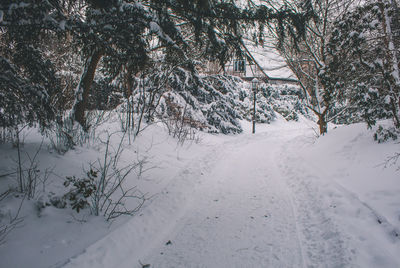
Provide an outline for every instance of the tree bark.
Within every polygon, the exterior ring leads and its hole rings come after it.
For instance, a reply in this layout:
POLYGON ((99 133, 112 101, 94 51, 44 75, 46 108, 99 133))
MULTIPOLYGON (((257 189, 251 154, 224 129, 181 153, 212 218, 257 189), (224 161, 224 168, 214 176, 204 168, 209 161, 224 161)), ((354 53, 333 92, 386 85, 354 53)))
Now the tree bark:
POLYGON ((397 101, 399 100, 400 86, 400 76, 398 56, 393 34, 392 29, 392 18, 389 16, 387 4, 391 4, 392 7, 397 9, 396 5, 392 3, 394 2, 389 3, 383 0, 379 0, 380 5, 380 9, 382 16, 382 26, 384 34, 385 50, 386 59, 389 66, 389 72, 391 76, 390 84, 388 89, 389 93, 393 116, 394 122, 396 128, 400 128, 400 106, 397 105, 397 101))
POLYGON ((320 135, 325 135, 323 134, 327 133, 327 123, 325 117, 325 113, 321 113, 317 114, 318 118, 318 122, 317 122, 319 126, 320 131, 320 135))
POLYGON ((88 103, 88 99, 91 87, 97 67, 98 63, 103 55, 104 54, 103 50, 99 49, 95 49, 90 57, 86 61, 84 70, 77 88, 75 95, 75 101, 74 105, 72 109, 72 118, 76 121, 86 130, 89 128, 86 124, 85 111, 88 103))

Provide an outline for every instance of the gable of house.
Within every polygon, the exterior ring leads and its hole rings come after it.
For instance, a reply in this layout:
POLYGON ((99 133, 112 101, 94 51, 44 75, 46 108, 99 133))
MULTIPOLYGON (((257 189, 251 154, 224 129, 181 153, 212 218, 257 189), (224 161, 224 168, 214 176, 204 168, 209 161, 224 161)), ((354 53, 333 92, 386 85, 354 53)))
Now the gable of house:
POLYGON ((227 62, 223 68, 216 62, 210 61, 205 64, 206 66, 203 72, 209 74, 226 74, 241 77, 243 80, 250 81, 255 78, 257 78, 262 81, 272 84, 299 84, 295 76, 286 64, 283 58, 279 54, 275 48, 271 47, 264 47, 256 46, 249 42, 244 45, 244 54, 238 56, 235 54, 232 55, 231 60, 227 62))

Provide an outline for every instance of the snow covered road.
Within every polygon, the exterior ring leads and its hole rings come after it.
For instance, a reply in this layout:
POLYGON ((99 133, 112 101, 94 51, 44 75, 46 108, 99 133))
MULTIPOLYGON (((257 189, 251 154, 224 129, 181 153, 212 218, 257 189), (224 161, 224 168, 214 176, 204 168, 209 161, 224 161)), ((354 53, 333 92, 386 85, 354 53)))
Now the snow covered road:
MULTIPOLYGON (((300 268, 303 263, 301 248, 292 203, 283 181, 276 161, 279 154, 276 150, 277 137, 260 136, 255 140, 248 137, 243 141, 230 141, 219 148, 219 156, 213 169, 209 170, 204 174, 202 184, 198 187, 191 203, 191 207, 165 239, 171 241, 170 245, 162 245, 149 253, 143 260, 157 267, 246 267, 257 264, 263 267, 295 266, 300 268)), ((201 161, 215 161, 205 159, 201 161)))
POLYGON ((165 188, 160 196, 139 215, 91 246, 82 254, 72 259, 66 267, 139 267, 149 263, 153 267, 400 267, 400 261, 396 253, 399 248, 398 239, 389 235, 391 226, 384 228, 375 222, 373 211, 334 181, 324 179, 324 170, 319 170, 301 156, 302 148, 314 139, 307 128, 286 128, 273 129, 253 135, 249 134, 234 137, 209 147, 209 151, 186 165, 165 188), (376 233, 368 233, 366 228, 357 229, 365 223, 376 233), (374 246, 375 241, 383 247, 374 246))

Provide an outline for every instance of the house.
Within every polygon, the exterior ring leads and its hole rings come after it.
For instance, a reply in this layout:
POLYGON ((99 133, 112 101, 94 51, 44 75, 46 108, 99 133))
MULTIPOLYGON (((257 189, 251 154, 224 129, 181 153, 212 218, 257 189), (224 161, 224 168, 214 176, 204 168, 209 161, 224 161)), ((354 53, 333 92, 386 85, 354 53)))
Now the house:
POLYGON ((231 60, 226 64, 224 69, 220 67, 218 63, 214 62, 208 62, 206 65, 206 73, 212 74, 224 72, 226 74, 241 77, 243 80, 250 81, 256 78, 270 84, 298 84, 298 81, 293 73, 286 64, 284 60, 273 46, 255 46, 252 42, 248 41, 243 44, 244 52, 241 56, 233 55, 231 60))

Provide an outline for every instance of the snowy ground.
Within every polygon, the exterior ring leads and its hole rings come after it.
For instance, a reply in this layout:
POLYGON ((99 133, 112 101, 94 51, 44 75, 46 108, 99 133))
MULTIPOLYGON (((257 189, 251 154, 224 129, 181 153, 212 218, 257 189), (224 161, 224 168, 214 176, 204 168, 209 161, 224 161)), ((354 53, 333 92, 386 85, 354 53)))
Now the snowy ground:
MULTIPOLYGON (((153 196, 136 216, 118 220, 110 227, 99 218, 86 216, 86 224, 72 219, 82 215, 49 207, 38 216, 29 214, 29 201, 22 211, 27 213, 24 225, 9 235, 8 242, 0 247, 0 267, 141 267, 146 264, 156 267, 400 267, 400 177, 395 165, 383 169, 383 160, 400 149, 397 143, 375 144, 371 133, 361 124, 332 129, 327 136, 316 139, 309 121, 286 123, 279 120, 270 125, 257 126, 257 134, 246 133, 234 136, 218 136, 203 134, 199 144, 179 146, 157 126, 150 128, 133 146, 126 146, 126 154, 122 160, 127 161, 140 155, 147 156, 154 167, 132 183, 153 196)), ((84 148, 61 157, 52 157, 43 152, 41 158, 62 166, 60 176, 68 175, 85 160, 96 158, 96 151, 84 148)), ((2 152, 13 153, 2 146, 2 152)), ((9 158, 4 153, 3 164, 9 158)), ((7 203, 0 209, 6 211, 7 203)), ((245 125, 248 131, 251 125, 245 125)))

